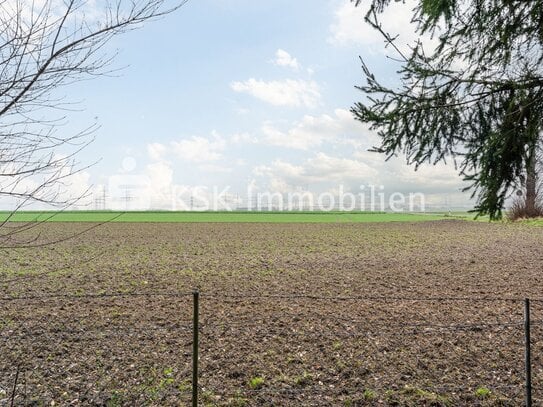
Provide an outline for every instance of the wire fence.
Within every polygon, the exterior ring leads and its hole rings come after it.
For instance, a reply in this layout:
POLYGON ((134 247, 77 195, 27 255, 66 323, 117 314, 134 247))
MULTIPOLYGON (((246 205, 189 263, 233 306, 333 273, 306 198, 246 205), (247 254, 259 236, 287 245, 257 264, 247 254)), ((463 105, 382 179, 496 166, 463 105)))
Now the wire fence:
POLYGON ((543 301, 508 298, 361 296, 324 296, 309 294, 252 294, 162 291, 88 294, 7 295, 0 298, 0 406, 25 405, 230 405, 366 405, 379 402, 389 405, 538 405, 543 402, 543 301))

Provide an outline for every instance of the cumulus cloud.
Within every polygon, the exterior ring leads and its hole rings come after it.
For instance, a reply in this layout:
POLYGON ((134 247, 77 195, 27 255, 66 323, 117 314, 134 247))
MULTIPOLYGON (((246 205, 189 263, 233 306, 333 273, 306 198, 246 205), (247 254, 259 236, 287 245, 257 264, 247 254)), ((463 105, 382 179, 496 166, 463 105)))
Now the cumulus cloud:
POLYGON ((262 143, 282 147, 295 149, 306 150, 320 146, 326 143, 352 144, 357 145, 369 142, 368 137, 362 138, 369 134, 366 126, 355 120, 350 112, 344 109, 336 109, 332 115, 326 114, 318 116, 306 115, 299 121, 294 123, 290 129, 283 131, 277 128, 273 123, 269 122, 264 123, 261 129, 264 137, 261 140, 262 143))
POLYGON ((260 141, 256 137, 247 132, 235 133, 227 137, 223 136, 214 130, 209 137, 205 136, 193 136, 178 140, 174 140, 164 144, 155 142, 149 143, 146 147, 148 155, 151 161, 158 162, 168 162, 168 160, 175 157, 185 161, 198 164, 198 168, 202 169, 209 172, 230 172, 232 168, 219 166, 216 162, 224 158, 224 151, 230 146, 256 144, 260 141))
POLYGON ((219 165, 210 163, 208 164, 204 164, 199 166, 199 169, 205 172, 212 173, 224 173, 222 174, 230 173, 232 172, 232 168, 227 166, 219 165))
POLYGON ((328 115, 324 115, 318 117, 306 115, 300 122, 296 123, 293 127, 286 131, 282 131, 278 129, 270 122, 264 123, 261 129, 264 137, 261 141, 266 144, 288 148, 305 150, 322 145, 326 141, 332 141, 336 136, 334 128, 338 127, 333 118, 328 115))
POLYGON ((292 57, 288 52, 282 49, 278 49, 276 52, 275 56, 275 60, 273 62, 275 65, 283 67, 289 67, 295 70, 299 70, 300 66, 296 58, 292 57))
POLYGON ((146 172, 149 178, 150 182, 150 186, 155 189, 163 189, 168 187, 172 184, 173 180, 173 170, 171 164, 163 161, 152 163, 146 166, 146 172))
MULTIPOLYGON (((384 50, 385 43, 382 34, 370 26, 364 19, 367 10, 363 6, 355 7, 350 0, 344 0, 334 13, 334 19, 330 27, 330 33, 329 42, 338 46, 361 45, 373 50, 384 50)), ((398 36, 396 44, 402 52, 406 52, 419 38, 423 43, 426 49, 430 49, 436 42, 427 36, 420 38, 415 31, 416 25, 411 20, 416 3, 414 0, 409 0, 405 2, 394 2, 389 5, 380 16, 383 26, 383 30, 393 37, 398 36)), ((389 49, 387 53, 392 51, 389 49)))
POLYGON ((254 169, 254 175, 269 177, 272 184, 284 186, 293 189, 311 184, 320 184, 334 182, 343 182, 355 180, 366 180, 366 182, 378 176, 377 171, 361 161, 348 158, 338 157, 331 156, 323 152, 319 152, 312 157, 297 165, 280 160, 275 160, 270 166, 259 166, 254 169))
MULTIPOLYGON (((459 199, 463 197, 460 191, 465 186, 453 165, 422 165, 416 172, 413 166, 408 166, 403 158, 393 158, 387 161, 384 156, 377 153, 369 152, 368 148, 379 144, 379 140, 375 133, 369 130, 367 126, 354 120, 350 112, 344 109, 336 109, 333 114, 318 116, 305 116, 287 131, 282 132, 269 125, 263 129, 264 137, 260 142, 309 151, 313 150, 312 156, 301 161, 291 162, 280 159, 272 161, 271 164, 254 167, 254 174, 268 187, 281 192, 309 187, 324 190, 332 190, 342 183, 348 189, 356 189, 363 185, 383 185, 387 191, 412 192, 423 192, 429 194, 457 194, 459 199), (350 148, 340 154, 332 151, 342 145, 350 148)), ((468 200, 468 196, 464 196, 464 202, 468 200)))
POLYGON ((78 169, 70 165, 71 161, 63 154, 55 153, 50 159, 53 164, 47 170, 35 173, 22 173, 17 161, 4 163, 0 165, 2 173, 7 174, 16 173, 20 175, 1 177, 0 182, 0 189, 3 193, 0 197, 0 208, 4 210, 25 209, 32 210, 70 208, 86 208, 92 203, 90 197, 91 185, 90 181, 91 177, 90 172, 84 169, 78 169))
POLYGON ((225 140, 217 134, 214 134, 213 138, 210 138, 198 136, 193 136, 190 138, 172 142, 171 144, 174 154, 181 159, 193 162, 204 162, 215 161, 222 158, 222 152, 226 146, 225 140))
POLYGON ((255 167, 252 174, 257 178, 259 187, 254 189, 266 190, 283 193, 298 191, 309 191, 313 193, 326 192, 336 194, 341 190, 358 194, 365 191, 370 193, 372 185, 375 192, 382 192, 388 196, 396 192, 407 194, 423 192, 428 209, 435 208, 441 210, 447 207, 471 207, 469 195, 461 192, 461 188, 465 186, 456 172, 453 166, 447 166, 443 164, 422 166, 417 171, 400 160, 385 161, 383 156, 378 154, 360 151, 350 156, 335 156, 322 152, 316 153, 311 157, 298 163, 294 163, 278 159, 269 164, 255 167))
POLYGON ((245 133, 238 133, 234 134, 229 138, 229 142, 233 144, 253 144, 258 142, 257 138, 252 135, 248 133, 244 132, 245 133))
POLYGON ((358 191, 361 185, 384 185, 386 192, 422 192, 441 202, 455 195, 459 201, 468 202, 468 197, 459 192, 464 186, 453 165, 421 166, 417 172, 400 157, 385 161, 384 155, 368 152, 368 148, 379 144, 378 137, 363 124, 355 120, 348 109, 336 109, 326 114, 301 116, 299 120, 287 124, 279 122, 264 122, 259 133, 241 132, 226 136, 213 132, 207 136, 194 136, 165 143, 152 143, 147 146, 148 154, 153 163, 145 168, 145 172, 150 181, 146 194, 154 197, 153 206, 159 207, 161 202, 165 204, 173 198, 159 192, 168 190, 167 185, 174 185, 173 170, 183 162, 200 172, 210 186, 226 174, 231 174, 226 181, 246 190, 247 170, 264 190, 284 192, 308 189, 314 192, 335 191, 342 184, 346 191, 358 191), (229 149, 250 145, 262 165, 251 165, 253 157, 247 156, 249 162, 231 157, 229 149), (267 146, 271 145, 298 150, 282 158, 267 153, 265 147, 259 149, 258 145, 267 146))
POLYGON ((301 107, 313 108, 320 104, 321 98, 320 90, 318 84, 314 81, 288 79, 279 81, 267 81, 250 78, 249 80, 232 82, 231 87, 235 92, 246 93, 260 100, 276 106, 301 107))
POLYGON ((361 149, 354 152, 353 158, 357 160, 362 161, 379 172, 380 176, 379 182, 391 188, 398 190, 418 190, 426 192, 431 191, 438 192, 457 191, 466 186, 462 181, 454 165, 441 163, 435 165, 429 164, 422 164, 416 171, 414 166, 408 165, 403 158, 396 157, 386 161, 383 155, 365 150, 361 149))
POLYGON ((166 146, 160 143, 151 143, 147 145, 147 152, 149 156, 151 159, 156 161, 160 160, 167 150, 166 146))

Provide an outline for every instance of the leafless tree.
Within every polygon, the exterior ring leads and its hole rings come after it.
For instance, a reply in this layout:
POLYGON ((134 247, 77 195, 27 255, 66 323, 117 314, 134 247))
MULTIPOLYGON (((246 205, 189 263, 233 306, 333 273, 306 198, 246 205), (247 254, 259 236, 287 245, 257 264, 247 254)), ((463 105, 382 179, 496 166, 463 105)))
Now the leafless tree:
POLYGON ((159 18, 181 7, 187 0, 172 2, 162 0, 0 0, 0 200, 12 202, 15 209, 0 225, 0 247, 9 247, 31 243, 25 231, 35 226, 36 222, 13 224, 9 222, 16 211, 37 203, 63 208, 69 207, 82 198, 81 194, 75 197, 64 194, 66 181, 86 167, 77 162, 77 153, 91 141, 96 123, 76 134, 64 134, 62 126, 67 120, 66 114, 71 108, 71 101, 60 96, 59 88, 78 81, 106 74, 112 69, 110 64, 115 57, 103 48, 113 37, 141 26, 144 22, 159 18))

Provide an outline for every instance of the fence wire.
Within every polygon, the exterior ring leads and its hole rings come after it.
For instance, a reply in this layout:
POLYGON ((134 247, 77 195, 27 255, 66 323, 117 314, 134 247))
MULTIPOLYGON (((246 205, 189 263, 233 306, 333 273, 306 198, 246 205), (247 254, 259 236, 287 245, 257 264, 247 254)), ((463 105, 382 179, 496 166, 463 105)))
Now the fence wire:
MULTIPOLYGON (((198 397, 202 405, 365 405, 375 403, 391 405, 523 405, 525 394, 525 325, 522 300, 511 298, 430 298, 264 294, 204 293, 200 297, 198 397)), ((187 405, 191 402, 193 333, 192 292, 140 292, 3 296, 0 301, 0 405, 187 405)), ((533 375, 532 379, 534 406, 543 402, 543 302, 535 299, 532 303, 531 340, 533 375)))

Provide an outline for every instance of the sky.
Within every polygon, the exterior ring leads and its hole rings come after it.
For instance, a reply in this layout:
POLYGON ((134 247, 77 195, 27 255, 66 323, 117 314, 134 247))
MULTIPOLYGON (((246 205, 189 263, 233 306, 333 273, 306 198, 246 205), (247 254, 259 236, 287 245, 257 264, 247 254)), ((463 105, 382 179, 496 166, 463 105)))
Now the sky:
MULTIPOLYGON (((77 83, 62 89, 70 100, 78 101, 78 111, 70 113, 68 123, 60 131, 75 132, 96 122, 99 126, 93 142, 77 156, 82 165, 91 165, 72 180, 70 187, 76 194, 88 188, 91 192, 88 204, 90 209, 102 207, 101 196, 106 195, 106 207, 182 209, 176 197, 192 195, 197 188, 210 192, 213 186, 234 195, 244 195, 248 189, 279 192, 304 191, 337 193, 339 188, 355 192, 363 185, 380 185, 385 192, 424 192, 429 203, 437 205, 466 205, 470 196, 459 191, 465 186, 452 165, 423 166, 417 171, 406 165, 403 156, 386 161, 384 156, 367 151, 379 141, 368 126, 356 121, 348 110, 365 96, 354 87, 364 83, 360 56, 385 83, 397 84, 397 68, 379 35, 363 22, 364 7, 355 8, 349 0, 276 0, 264 2, 251 0, 191 0, 178 11, 159 20, 147 23, 139 29, 113 38, 104 51, 109 54, 117 53, 112 68, 121 68, 114 75, 77 83)), ((409 6, 394 5, 383 17, 389 32, 399 35, 403 46, 413 40, 409 6)))

